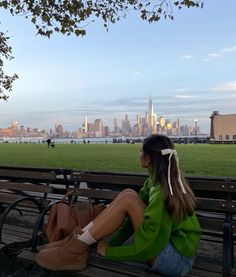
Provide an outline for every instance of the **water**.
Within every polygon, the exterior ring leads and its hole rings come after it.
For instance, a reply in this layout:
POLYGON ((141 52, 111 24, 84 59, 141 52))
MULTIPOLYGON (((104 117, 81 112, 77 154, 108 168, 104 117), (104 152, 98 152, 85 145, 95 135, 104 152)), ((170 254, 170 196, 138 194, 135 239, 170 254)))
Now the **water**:
MULTIPOLYGON (((52 138, 51 140, 57 144, 82 144, 86 143, 97 144, 110 144, 114 142, 114 141, 124 143, 135 141, 140 141, 144 139, 144 137, 134 137, 130 138, 122 137, 118 137, 114 138, 110 137, 97 137, 95 138, 52 138)), ((41 144, 42 143, 46 143, 47 138, 37 137, 27 137, 21 138, 17 137, 13 138, 14 137, 11 137, 7 138, 0 138, 0 143, 37 143, 41 144)))
MULTIPOLYGON (((110 137, 76 138, 52 138, 51 141, 56 143, 54 144, 82 144, 86 143, 97 144, 101 144, 122 143, 142 143, 145 137, 126 137, 122 136, 120 137, 110 137)), ((37 143, 41 144, 42 143, 46 143, 47 138, 37 137, 6 137, 4 138, 0 138, 0 143, 37 143)), ((208 143, 209 141, 209 135, 205 134, 202 135, 197 137, 193 136, 170 136, 168 137, 172 138, 175 143, 208 143)))

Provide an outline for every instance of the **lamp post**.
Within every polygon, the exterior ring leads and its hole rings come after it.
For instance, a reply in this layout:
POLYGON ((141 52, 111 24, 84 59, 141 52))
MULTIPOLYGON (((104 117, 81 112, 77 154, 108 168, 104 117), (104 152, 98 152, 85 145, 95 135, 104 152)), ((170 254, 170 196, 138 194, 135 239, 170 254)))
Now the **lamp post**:
POLYGON ((83 122, 82 127, 82 137, 86 136, 85 135, 85 127, 83 122))
POLYGON ((195 131, 194 129, 195 133, 195 143, 197 143, 198 127, 198 121, 199 120, 195 119, 195 129, 194 127, 195 131))

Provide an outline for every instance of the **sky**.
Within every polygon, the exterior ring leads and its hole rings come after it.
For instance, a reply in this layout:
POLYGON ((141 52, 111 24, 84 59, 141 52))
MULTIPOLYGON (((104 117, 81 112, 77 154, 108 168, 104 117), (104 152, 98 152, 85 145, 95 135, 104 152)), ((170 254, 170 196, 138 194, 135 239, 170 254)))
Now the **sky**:
POLYGON ((113 118, 118 118, 118 125, 127 113, 133 126, 137 114, 143 118, 148 108, 148 101, 151 95, 153 101, 154 111, 157 115, 173 121, 180 118, 180 124, 194 126, 194 122, 197 118, 201 133, 210 133, 210 121, 209 117, 213 111, 218 111, 222 114, 236 114, 236 0, 205 0, 204 9, 173 9, 174 20, 163 20, 150 24, 140 19, 136 13, 129 13, 127 17, 115 24, 110 25, 108 33, 99 20, 86 26, 87 33, 85 37, 68 36, 60 34, 54 34, 50 39, 36 35, 36 29, 30 21, 21 16, 11 16, 7 11, 0 9, 0 30, 6 32, 10 37, 9 43, 12 47, 13 60, 5 63, 5 72, 9 74, 18 73, 19 79, 13 84, 13 89, 7 102, 0 101, 0 128, 10 127, 12 120, 26 127, 45 129, 49 131, 56 124, 62 124, 65 130, 71 131, 81 128, 85 115, 92 124, 97 117, 103 119, 104 124, 113 129, 113 118))

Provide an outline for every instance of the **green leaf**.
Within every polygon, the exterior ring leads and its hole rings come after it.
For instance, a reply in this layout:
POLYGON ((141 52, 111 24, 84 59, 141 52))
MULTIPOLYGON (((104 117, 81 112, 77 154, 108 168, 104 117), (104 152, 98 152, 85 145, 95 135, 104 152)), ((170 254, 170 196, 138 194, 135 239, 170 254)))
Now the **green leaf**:
POLYGON ((31 20, 31 21, 34 25, 36 22, 36 18, 34 16, 31 20))

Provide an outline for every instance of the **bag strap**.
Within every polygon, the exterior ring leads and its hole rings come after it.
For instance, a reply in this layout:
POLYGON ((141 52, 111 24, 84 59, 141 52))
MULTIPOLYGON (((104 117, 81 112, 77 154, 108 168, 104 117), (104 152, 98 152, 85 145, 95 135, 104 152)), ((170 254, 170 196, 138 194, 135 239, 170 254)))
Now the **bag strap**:
MULTIPOLYGON (((76 200, 77 203, 77 199, 79 195, 76 195, 76 188, 76 186, 74 189, 66 193, 60 201, 61 202, 66 202, 66 198, 68 198, 69 205, 72 206, 73 202, 73 196, 76 200), (75 194, 74 196, 73 194, 74 194, 75 194)), ((88 199, 88 209, 90 214, 90 218, 93 219, 94 217, 94 208, 90 197, 86 198, 88 199)))
MULTIPOLYGON (((66 202, 66 198, 68 198, 69 205, 71 206, 73 203, 73 194, 76 192, 76 188, 74 188, 74 189, 66 193, 63 197, 59 202, 66 202)), ((94 216, 94 211, 91 199, 92 198, 88 197, 88 208, 90 213, 90 217, 93 218, 94 216)), ((77 196, 79 195, 75 196, 74 194, 74 197, 79 197, 77 196)))
POLYGON ((73 190, 68 192, 67 192, 59 202, 59 203, 66 202, 66 198, 68 198, 68 201, 71 206, 72 202, 72 198, 69 196, 73 195, 73 190))

